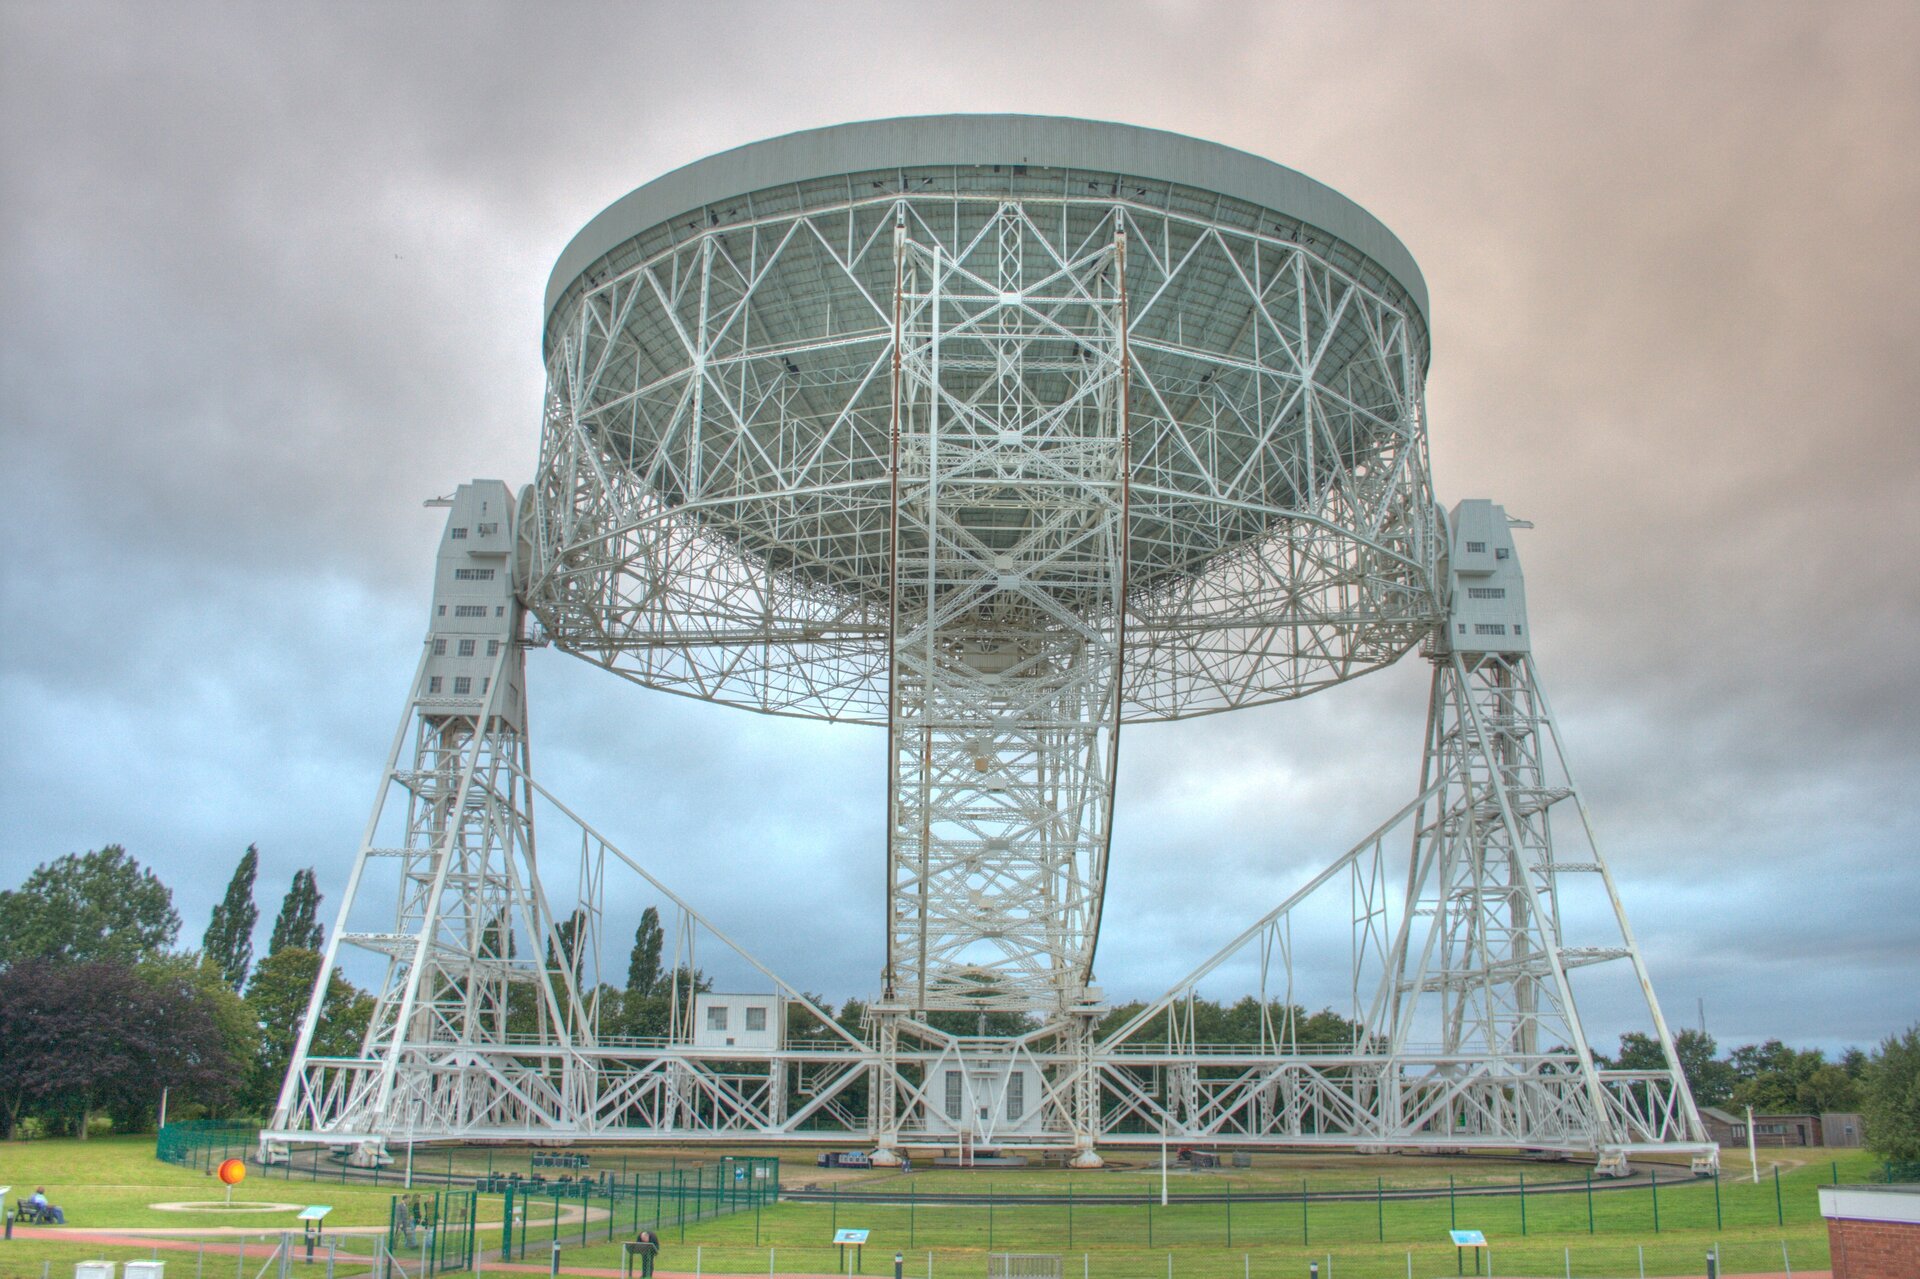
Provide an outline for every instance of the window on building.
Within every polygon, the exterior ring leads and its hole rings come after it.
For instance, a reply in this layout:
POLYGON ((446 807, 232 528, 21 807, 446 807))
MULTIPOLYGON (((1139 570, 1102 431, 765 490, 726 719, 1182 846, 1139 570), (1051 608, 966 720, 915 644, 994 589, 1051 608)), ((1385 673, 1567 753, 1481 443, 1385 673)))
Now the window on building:
POLYGON ((487 613, 486 607, 482 605, 455 605, 455 616, 462 618, 484 618, 487 613))
POLYGON ((491 568, 456 568, 454 576, 456 580, 469 581, 492 581, 495 575, 495 570, 491 568))
POLYGON ((447 610, 446 605, 442 604, 438 606, 437 612, 439 616, 445 616, 447 610))
POLYGON ((432 651, 435 656, 444 656, 447 651, 447 640, 443 637, 438 637, 433 642, 433 646, 432 651))
POLYGON ((1484 553, 1487 548, 1485 541, 1468 541, 1466 544, 1466 549, 1468 553, 1484 553))
POLYGON ((1502 547, 1496 549, 1495 554, 1497 560, 1504 560, 1508 558, 1510 553, 1508 548, 1502 547))
POLYGON ((1504 599, 1507 591, 1502 587, 1468 587, 1468 595, 1470 599, 1491 600, 1504 599))
POLYGON ((745 1029, 750 1032, 762 1032, 766 1031, 767 1015, 767 1008, 752 1005, 745 1010, 745 1029))
POLYGON ((504 606, 496 606, 494 612, 495 617, 500 617, 504 616, 504 606))
POLYGON ((1474 627, 1474 634, 1484 636, 1504 636, 1507 632, 1506 624, 1499 623, 1476 623, 1474 627))
POLYGON ((476 640, 472 638, 463 638, 458 641, 457 655, 463 657, 470 657, 475 655, 476 649, 476 640))
POLYGON ((951 1119, 957 1120, 961 1117, 963 1089, 961 1071, 948 1069, 945 1073, 945 1113, 951 1119))
POLYGON ((450 530, 450 536, 451 540, 465 540, 468 535, 468 530, 464 527, 455 527, 450 530))
POLYGON ((728 1008, 720 1005, 709 1005, 706 1010, 707 1014, 707 1030, 723 1032, 728 1029, 728 1008))
POLYGON ((1016 1071, 1009 1075, 1006 1087, 1006 1118, 1010 1121, 1017 1120, 1025 1110, 1024 1087, 1024 1075, 1016 1071))
POLYGON ((480 690, 483 695, 489 691, 491 682, 490 677, 483 677, 480 690))
POLYGON ((471 678, 466 676, 456 676, 454 680, 453 691, 456 696, 469 695, 471 690, 471 678))
POLYGON ((428 690, 429 694, 439 694, 442 690, 442 677, 437 675, 429 677, 429 686, 428 690))
POLYGON ((499 522, 482 522, 477 525, 478 534, 483 537, 491 536, 497 533, 499 529, 499 522))

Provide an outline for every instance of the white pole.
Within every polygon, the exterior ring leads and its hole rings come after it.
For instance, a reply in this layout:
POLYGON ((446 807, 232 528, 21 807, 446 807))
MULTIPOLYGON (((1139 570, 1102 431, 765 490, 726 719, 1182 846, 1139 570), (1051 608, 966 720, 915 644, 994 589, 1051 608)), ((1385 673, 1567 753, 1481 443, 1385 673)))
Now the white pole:
POLYGON ((1782 1239, 1781 1243, 1783 1259, 1783 1266, 1785 1271, 1786 1279, 1792 1279, 1792 1273, 1790 1261, 1788 1254, 1788 1245, 1786 1240, 1782 1239))
POLYGON ((158 1121, 157 1127, 162 1130, 166 1125, 166 1119, 168 1099, 170 1088, 164 1086, 161 1099, 160 1098, 158 1121))
POLYGON ((1163 1124, 1162 1139, 1160 1145, 1160 1168, 1161 1176, 1160 1205, 1165 1208, 1168 1204, 1168 1167, 1166 1133, 1163 1124))
POLYGON ((1759 1184, 1756 1143, 1752 1105, 1746 1107, 1750 1163, 1753 1184, 1759 1184))

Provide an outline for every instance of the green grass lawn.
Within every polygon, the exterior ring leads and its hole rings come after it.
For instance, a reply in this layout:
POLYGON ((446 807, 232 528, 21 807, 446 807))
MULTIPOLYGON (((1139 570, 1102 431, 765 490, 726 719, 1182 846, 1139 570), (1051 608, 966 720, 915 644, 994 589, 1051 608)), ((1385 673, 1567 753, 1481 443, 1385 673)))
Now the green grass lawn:
MULTIPOLYGON (((69 1227, 132 1228, 203 1231, 219 1227, 265 1232, 299 1228, 293 1219, 298 1208, 278 1212, 168 1211, 151 1208, 152 1203, 225 1201, 227 1188, 207 1171, 184 1168, 155 1159, 152 1136, 0 1143, 0 1185, 12 1185, 9 1204, 43 1184, 50 1200, 64 1209, 69 1227)), ((233 1203, 327 1204, 333 1207, 327 1227, 386 1226, 394 1194, 401 1193, 400 1176, 385 1185, 289 1179, 250 1166, 248 1178, 233 1190, 233 1203)), ((536 1200, 529 1207, 536 1220, 545 1221, 553 1204, 536 1200)))
MULTIPOLYGON (((1754 1185, 1731 1166, 1717 1185, 1663 1168, 1657 1195, 1649 1186, 1585 1191, 1585 1166, 1526 1164, 1514 1161, 1261 1155, 1252 1169, 1175 1177, 1171 1192, 1297 1193, 1303 1175, 1313 1196, 1306 1201, 1108 1206, 1073 1202, 1068 1194, 1157 1191, 1158 1167, 1076 1173, 1060 1169, 923 1171, 907 1176, 875 1172, 837 1181, 850 1195, 837 1204, 789 1202, 682 1226, 668 1209, 661 1266, 668 1271, 748 1274, 838 1271, 841 1256, 829 1243, 835 1226, 870 1230, 861 1272, 890 1277, 894 1251, 904 1253, 907 1276, 980 1275, 987 1250, 1064 1254, 1068 1272, 1113 1279, 1165 1279, 1170 1257, 1175 1279, 1228 1279, 1304 1273, 1309 1260, 1331 1261, 1334 1276, 1380 1279, 1451 1273, 1457 1256, 1445 1240, 1450 1225, 1485 1231, 1499 1274, 1609 1276, 1701 1274, 1707 1249, 1719 1246, 1725 1271, 1782 1269, 1781 1243, 1795 1272, 1829 1264, 1815 1188, 1837 1175, 1842 1182, 1873 1180, 1879 1168, 1864 1152, 1775 1152, 1782 1173, 1754 1185), (912 1202, 915 1194, 990 1188, 1058 1196, 1045 1205, 948 1206, 912 1202), (1531 1193, 1522 1198, 1443 1194, 1449 1174, 1458 1186, 1515 1183, 1523 1172, 1531 1193), (1437 1185, 1436 1199, 1335 1199, 1324 1194, 1437 1185), (857 1191, 907 1196, 906 1204, 869 1204, 851 1197, 857 1191)), ((293 1226, 293 1213, 162 1212, 149 1205, 162 1201, 221 1199, 225 1189, 212 1176, 155 1160, 151 1137, 0 1144, 0 1180, 18 1197, 40 1184, 67 1211, 70 1228, 245 1229, 260 1238, 293 1226)), ((329 1226, 385 1225, 396 1186, 264 1176, 255 1170, 235 1192, 235 1201, 333 1204, 329 1226)), ((147 1258, 151 1250, 22 1238, 0 1246, 0 1279, 69 1274, 76 1260, 147 1258)), ((616 1205, 616 1216, 560 1227, 564 1264, 617 1267, 621 1241, 653 1214, 645 1196, 616 1205)), ((256 1266, 227 1255, 162 1252, 170 1279, 253 1279, 256 1266)), ((552 1203, 534 1198, 525 1234, 527 1259, 542 1262, 550 1252, 552 1203)), ((501 1197, 480 1196, 477 1237, 483 1249, 500 1245, 501 1197)), ((648 1152, 646 1166, 626 1155, 632 1172, 716 1158, 722 1151, 648 1152)), ((783 1177, 789 1187, 807 1182, 814 1169, 790 1159, 783 1177)), ((417 1169, 445 1171, 448 1155, 417 1152, 417 1169)), ((456 1174, 463 1173, 485 1151, 461 1150, 451 1156, 456 1174)), ((619 1170, 609 1154, 595 1156, 594 1168, 619 1170)))
MULTIPOLYGON (((1304 1273, 1308 1260, 1333 1258, 1336 1273, 1362 1278, 1405 1275, 1410 1255, 1415 1274, 1450 1273, 1456 1258, 1445 1233, 1455 1225, 1487 1234, 1500 1274, 1638 1275, 1701 1273, 1708 1249, 1719 1247, 1725 1270, 1781 1270, 1783 1241, 1794 1270, 1827 1266, 1826 1230, 1818 1212, 1816 1188, 1837 1173, 1841 1181, 1871 1180, 1878 1165, 1862 1152, 1832 1152, 1834 1157, 1782 1169, 1777 1186, 1769 1174, 1757 1185, 1728 1173, 1716 1184, 1669 1169, 1658 1187, 1596 1188, 1589 1198, 1583 1182, 1573 1191, 1532 1194, 1520 1196, 1341 1200, 1113 1206, 1070 1204, 977 1206, 786 1203, 682 1227, 670 1217, 664 1224, 662 1267, 715 1273, 834 1272, 841 1254, 828 1244, 836 1227, 869 1229, 862 1272, 890 1276, 893 1252, 905 1253, 907 1274, 981 1273, 988 1250, 1075 1255, 1087 1273, 1122 1279, 1164 1277, 1170 1253, 1176 1275, 1228 1279, 1234 1275, 1304 1273)), ((563 1230, 566 1264, 618 1266, 620 1249, 604 1240, 605 1223, 583 1245, 563 1230)), ((965 1174, 967 1190, 986 1190, 985 1174, 965 1174)), ((535 1260, 547 1255, 545 1243, 527 1250, 535 1260)))

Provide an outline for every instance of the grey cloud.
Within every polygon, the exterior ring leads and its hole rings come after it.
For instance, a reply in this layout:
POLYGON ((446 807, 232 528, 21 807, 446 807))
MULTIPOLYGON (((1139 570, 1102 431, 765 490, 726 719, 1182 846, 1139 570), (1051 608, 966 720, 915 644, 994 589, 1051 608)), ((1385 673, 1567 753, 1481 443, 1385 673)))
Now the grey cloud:
MULTIPOLYGON (((938 110, 1036 110, 1125 119, 1217 138, 1312 172, 1380 214, 1420 260, 1433 291, 1432 452, 1442 497, 1491 496, 1540 525, 1522 541, 1544 672, 1670 1013, 1704 995, 1717 1034, 1869 1040, 1917 1015, 1889 977, 1914 966, 1920 701, 1909 638, 1920 616, 1915 243, 1908 229, 1920 192, 1914 16, 1900 5, 1494 6, 970 5, 932 17, 904 5, 168 7, 0 4, 0 458, 15 485, 0 512, 0 694, 11 733, 0 882, 70 849, 122 838, 170 879, 196 936, 240 846, 262 843, 264 897, 309 862, 337 895, 416 651, 436 518, 417 503, 475 474, 522 482, 533 469, 541 396, 538 337, 544 276, 569 235, 604 204, 662 170, 752 138, 843 119, 938 110)), ((533 662, 535 762, 550 785, 802 984, 841 996, 868 992, 879 957, 882 750, 875 734, 759 719, 632 688, 555 654, 533 662)), ((1303 703, 1127 732, 1102 977, 1116 996, 1152 993, 1400 805, 1414 784, 1427 672, 1418 658, 1303 703)))

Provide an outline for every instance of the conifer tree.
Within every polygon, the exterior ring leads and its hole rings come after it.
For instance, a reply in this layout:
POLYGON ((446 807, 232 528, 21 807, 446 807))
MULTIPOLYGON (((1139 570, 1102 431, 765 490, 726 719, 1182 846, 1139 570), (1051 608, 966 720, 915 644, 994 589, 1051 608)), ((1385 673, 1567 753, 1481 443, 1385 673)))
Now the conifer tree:
POLYGON ((317 918, 321 897, 318 891, 315 873, 311 868, 295 871, 291 887, 284 900, 271 935, 269 954, 274 954, 287 947, 295 947, 319 952, 323 950, 324 930, 317 918))
POLYGON ((237 992, 244 988, 252 960, 252 935, 259 913, 253 897, 258 861, 257 846, 250 844, 240 860, 221 902, 216 905, 203 940, 203 951, 207 961, 217 969, 228 986, 237 992))

